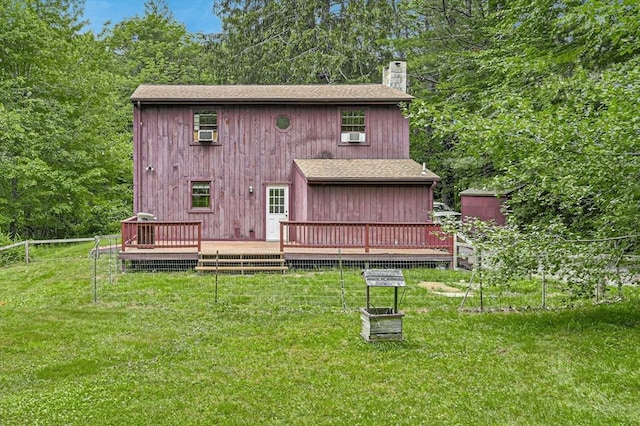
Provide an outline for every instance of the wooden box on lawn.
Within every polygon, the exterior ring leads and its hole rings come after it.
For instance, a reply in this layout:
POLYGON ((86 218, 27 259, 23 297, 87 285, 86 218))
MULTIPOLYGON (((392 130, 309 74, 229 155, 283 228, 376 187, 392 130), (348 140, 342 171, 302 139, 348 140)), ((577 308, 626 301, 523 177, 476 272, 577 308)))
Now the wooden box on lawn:
POLYGON ((402 341, 402 323, 404 314, 398 311, 398 289, 405 286, 404 278, 401 271, 396 269, 368 269, 363 271, 366 283, 366 307, 361 309, 362 328, 361 335, 367 341, 402 341), (371 295, 370 293, 372 288, 393 288, 394 300, 392 307, 371 307, 371 295))

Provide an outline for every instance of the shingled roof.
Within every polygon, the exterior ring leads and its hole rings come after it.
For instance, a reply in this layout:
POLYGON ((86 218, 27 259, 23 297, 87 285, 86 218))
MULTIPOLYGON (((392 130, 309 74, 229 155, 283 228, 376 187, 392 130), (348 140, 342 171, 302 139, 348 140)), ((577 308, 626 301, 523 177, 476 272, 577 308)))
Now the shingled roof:
POLYGON ((409 159, 297 159, 293 161, 309 183, 355 182, 382 183, 405 183, 409 182, 426 183, 438 181, 439 177, 413 160, 409 159))
POLYGON ((361 84, 359 85, 210 85, 140 85, 130 97, 133 102, 166 103, 259 103, 263 104, 286 103, 386 103, 395 104, 401 102, 410 102, 414 97, 399 90, 394 89, 382 84, 361 84))

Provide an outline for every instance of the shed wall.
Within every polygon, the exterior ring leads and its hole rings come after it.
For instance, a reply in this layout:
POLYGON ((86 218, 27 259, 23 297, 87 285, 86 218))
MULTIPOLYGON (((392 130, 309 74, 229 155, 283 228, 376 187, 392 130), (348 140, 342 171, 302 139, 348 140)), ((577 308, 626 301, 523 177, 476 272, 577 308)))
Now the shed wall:
POLYGON ((463 194, 461 197, 461 213, 463 218, 468 217, 474 217, 484 221, 493 221, 499 225, 505 225, 505 217, 501 210, 502 205, 506 199, 502 197, 498 197, 490 195, 484 196, 473 195, 473 196, 463 194))

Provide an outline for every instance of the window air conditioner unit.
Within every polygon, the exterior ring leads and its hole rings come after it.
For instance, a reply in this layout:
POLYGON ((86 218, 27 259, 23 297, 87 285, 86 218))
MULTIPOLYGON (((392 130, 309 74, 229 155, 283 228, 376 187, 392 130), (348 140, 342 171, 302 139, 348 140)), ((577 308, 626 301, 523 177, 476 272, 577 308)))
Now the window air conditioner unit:
POLYGON ((361 143, 365 142, 365 133, 363 132, 344 132, 346 133, 342 133, 342 142, 355 143, 361 143))
POLYGON ((198 141, 201 142, 212 142, 216 140, 216 134, 217 132, 213 130, 198 130, 198 141))

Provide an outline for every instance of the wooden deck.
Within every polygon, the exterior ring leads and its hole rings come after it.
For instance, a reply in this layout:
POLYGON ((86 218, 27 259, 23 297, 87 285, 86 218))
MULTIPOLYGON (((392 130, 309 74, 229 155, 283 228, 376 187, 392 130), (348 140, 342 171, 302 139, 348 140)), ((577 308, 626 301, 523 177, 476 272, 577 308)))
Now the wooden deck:
MULTIPOLYGON (((426 249, 394 249, 390 248, 380 249, 371 248, 367 253, 364 248, 330 248, 286 247, 283 252, 285 260, 292 263, 304 263, 340 261, 365 262, 379 261, 400 262, 435 262, 449 265, 452 260, 452 255, 444 250, 426 249)), ((151 249, 129 248, 119 253, 119 259, 123 261, 196 261, 204 256, 227 255, 252 255, 280 254, 280 242, 250 241, 202 241, 200 252, 195 248, 155 248, 151 249)))
MULTIPOLYGON (((275 253, 280 253, 280 242, 250 241, 203 241, 200 252, 194 248, 159 248, 147 249, 129 248, 121 254, 147 254, 153 256, 165 256, 169 255, 184 256, 197 256, 199 253, 209 255, 215 255, 217 251, 221 254, 275 253)), ((301 255, 336 255, 340 254, 345 255, 408 255, 408 254, 425 256, 432 255, 449 255, 445 251, 430 249, 370 249, 367 254, 364 248, 310 248, 304 247, 298 248, 292 247, 288 247, 284 249, 285 256, 299 257, 301 255)))

